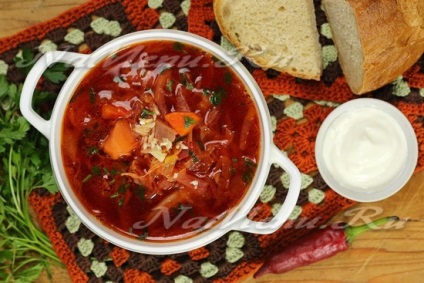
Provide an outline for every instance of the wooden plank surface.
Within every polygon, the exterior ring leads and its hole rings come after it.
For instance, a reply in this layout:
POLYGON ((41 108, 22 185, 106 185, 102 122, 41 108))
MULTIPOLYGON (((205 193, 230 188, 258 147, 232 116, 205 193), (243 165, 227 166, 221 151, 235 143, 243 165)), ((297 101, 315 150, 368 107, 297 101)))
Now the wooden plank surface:
POLYGON ((79 4, 86 2, 85 0, 25 0, 21 1, 11 0, 0 0, 0 37, 13 34, 21 30, 26 27, 30 26, 49 19, 79 4))
MULTIPOLYGON (((351 248, 347 251, 327 260, 280 275, 268 275, 258 280, 246 279, 246 283, 260 282, 265 283, 290 282, 370 282, 374 283, 383 282, 422 282, 424 274, 424 171, 415 175, 401 192, 386 200, 368 204, 358 204, 354 208, 335 217, 334 221, 341 220, 355 224, 359 224, 367 218, 375 219, 382 216, 395 215, 408 220, 395 229, 372 231, 362 235, 354 242, 351 248)), ((0 37, 11 35, 27 27, 51 18, 85 1, 81 0, 26 0, 22 1, 10 0, 0 0, 0 37)), ((63 270, 54 270, 54 282, 67 283, 69 279, 63 270)), ((43 277, 38 282, 48 282, 47 278, 43 277)))

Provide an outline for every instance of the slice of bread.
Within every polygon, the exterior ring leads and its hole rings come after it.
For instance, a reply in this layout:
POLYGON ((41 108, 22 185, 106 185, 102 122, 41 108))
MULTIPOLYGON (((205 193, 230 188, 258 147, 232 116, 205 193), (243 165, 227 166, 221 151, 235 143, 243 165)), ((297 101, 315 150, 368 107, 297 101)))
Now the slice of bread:
POLYGON ((271 1, 255 0, 214 0, 214 7, 215 17, 224 36, 236 46, 238 50, 253 62, 265 69, 273 69, 284 72, 300 78, 319 80, 322 72, 322 56, 315 16, 313 0, 275 0, 271 1))
POLYGON ((333 35, 333 39, 339 55, 339 59, 343 72, 352 91, 357 94, 365 93, 376 89, 394 80, 414 64, 424 52, 424 0, 323 0, 323 6, 333 35))

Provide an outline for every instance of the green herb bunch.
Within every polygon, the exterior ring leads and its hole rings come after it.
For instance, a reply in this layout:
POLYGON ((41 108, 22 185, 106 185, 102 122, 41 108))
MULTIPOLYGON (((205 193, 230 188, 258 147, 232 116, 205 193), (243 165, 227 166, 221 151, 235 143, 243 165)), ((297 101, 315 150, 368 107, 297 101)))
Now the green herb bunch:
MULTIPOLYGON (((22 88, 22 84, 9 83, 4 75, 0 75, 0 82, 0 282, 32 282, 38 278, 44 268, 49 272, 51 264, 62 265, 54 251, 48 238, 34 223, 31 216, 28 200, 30 193, 37 188, 44 188, 51 192, 57 192, 57 186, 52 174, 48 152, 48 141, 34 129, 30 127, 29 123, 22 117, 19 111, 19 101, 22 88)), ((20 56, 15 58, 16 65, 24 74, 28 73, 35 61, 34 55, 30 49, 24 49, 20 56)), ((39 109, 54 100, 57 95, 47 92, 37 90, 34 96, 34 108, 41 116, 48 117, 50 113, 40 113, 39 109)), ((46 72, 43 77, 53 83, 59 83, 66 79, 65 73, 69 68, 63 65, 52 65, 46 72)))

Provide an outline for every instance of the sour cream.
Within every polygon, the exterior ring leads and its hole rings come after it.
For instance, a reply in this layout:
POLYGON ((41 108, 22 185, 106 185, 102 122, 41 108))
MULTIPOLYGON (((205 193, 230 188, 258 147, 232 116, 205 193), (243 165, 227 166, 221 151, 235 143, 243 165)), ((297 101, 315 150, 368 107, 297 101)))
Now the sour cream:
POLYGON ((341 184, 348 188, 363 190, 372 190, 386 186, 399 176, 403 169, 407 160, 408 152, 407 140, 401 127, 397 121, 390 115, 379 109, 371 107, 363 107, 348 111, 342 114, 334 120, 327 130, 322 142, 322 154, 325 165, 331 175, 341 184))

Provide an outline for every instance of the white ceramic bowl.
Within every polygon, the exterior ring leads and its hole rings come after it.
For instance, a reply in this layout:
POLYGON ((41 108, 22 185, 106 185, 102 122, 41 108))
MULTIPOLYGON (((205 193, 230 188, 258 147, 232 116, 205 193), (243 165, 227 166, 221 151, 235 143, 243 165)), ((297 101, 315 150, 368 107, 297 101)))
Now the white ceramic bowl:
POLYGON ((319 171, 326 183, 335 191, 339 194, 345 197, 356 201, 365 202, 372 202, 381 200, 389 197, 399 191, 405 185, 412 175, 416 167, 418 155, 418 148, 417 141, 414 130, 409 122, 402 112, 392 105, 381 100, 369 98, 358 98, 343 104, 330 113, 321 126, 317 136, 315 148, 315 155, 319 171), (406 161, 400 166, 401 168, 393 177, 389 182, 370 189, 356 188, 345 184, 339 179, 331 174, 324 157, 324 142, 326 135, 333 126, 337 120, 341 118, 344 114, 352 114, 356 110, 370 108, 380 110, 389 115, 399 125, 406 142, 406 161))
POLYGON ((288 219, 296 203, 300 190, 300 173, 291 161, 273 144, 269 113, 262 92, 252 77, 242 64, 227 54, 225 50, 216 44, 196 35, 172 30, 150 30, 125 35, 110 42, 89 55, 56 51, 48 53, 39 59, 28 76, 23 88, 20 106, 22 113, 27 120, 45 136, 49 139, 49 147, 51 162, 56 180, 64 198, 69 205, 86 226, 99 236, 116 245, 129 250, 149 254, 171 254, 185 252, 205 245, 220 237, 230 230, 236 230, 260 234, 265 234, 274 232, 288 219), (68 181, 62 164, 61 147, 61 138, 63 115, 69 101, 79 83, 85 76, 88 70, 109 55, 127 46, 153 40, 163 40, 176 41, 189 45, 195 46, 210 53, 229 65, 245 84, 255 104, 259 117, 261 128, 261 139, 260 158, 255 176, 248 191, 238 205, 231 210, 220 222, 209 229, 186 239, 163 242, 141 241, 121 234, 105 226, 86 210, 84 206, 79 202, 68 181), (287 197, 281 209, 275 217, 268 223, 251 222, 246 216, 257 200, 265 183, 270 167, 274 162, 285 170, 290 177, 290 185, 287 197), (50 120, 44 120, 33 110, 31 104, 34 90, 39 79, 47 67, 56 62, 63 62, 73 65, 75 69, 65 83, 58 97, 50 120))

